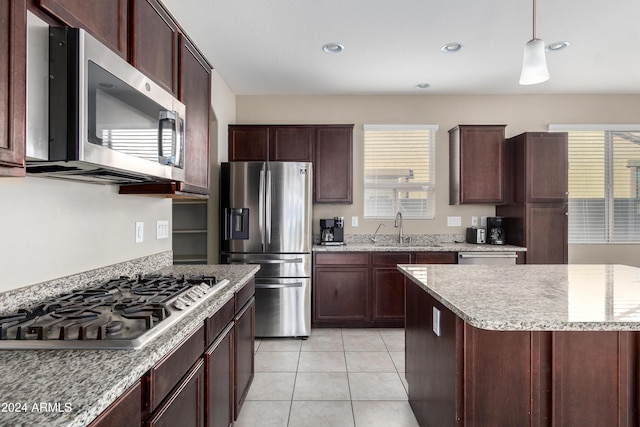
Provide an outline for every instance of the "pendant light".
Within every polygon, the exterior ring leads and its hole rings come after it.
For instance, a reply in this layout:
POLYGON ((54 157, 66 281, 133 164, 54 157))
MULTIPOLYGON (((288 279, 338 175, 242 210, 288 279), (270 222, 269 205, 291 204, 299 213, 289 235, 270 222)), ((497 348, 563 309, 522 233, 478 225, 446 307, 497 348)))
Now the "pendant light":
POLYGON ((541 83, 548 80, 550 77, 547 67, 545 53, 545 45, 543 40, 536 38, 536 0, 533 0, 533 37, 525 46, 524 50, 523 65, 521 75, 519 82, 522 85, 531 85, 541 83))

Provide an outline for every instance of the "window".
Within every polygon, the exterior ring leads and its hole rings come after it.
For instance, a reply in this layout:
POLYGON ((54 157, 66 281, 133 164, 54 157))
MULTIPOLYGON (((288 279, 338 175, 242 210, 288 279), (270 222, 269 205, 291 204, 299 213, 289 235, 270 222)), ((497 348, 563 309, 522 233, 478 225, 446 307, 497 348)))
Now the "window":
POLYGON ((401 212, 404 219, 433 219, 435 214, 435 133, 439 127, 433 125, 364 125, 364 217, 371 219, 393 219, 397 212, 401 212))
POLYGON ((568 243, 640 243, 640 202, 638 185, 640 177, 640 127, 636 126, 605 125, 572 127, 556 125, 550 129, 568 131, 569 179, 568 219, 569 225, 568 243))

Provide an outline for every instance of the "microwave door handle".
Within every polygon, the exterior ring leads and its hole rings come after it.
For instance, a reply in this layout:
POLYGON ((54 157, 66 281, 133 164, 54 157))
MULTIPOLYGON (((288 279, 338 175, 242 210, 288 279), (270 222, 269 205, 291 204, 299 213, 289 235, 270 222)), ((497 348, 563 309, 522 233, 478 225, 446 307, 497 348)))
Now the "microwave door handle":
POLYGON ((174 163, 174 155, 164 156, 163 147, 164 137, 163 139, 164 134, 165 124, 169 123, 171 131, 171 142, 173 151, 175 154, 176 138, 176 114, 172 111, 166 110, 160 112, 158 126, 158 154, 160 163, 169 165, 174 163))

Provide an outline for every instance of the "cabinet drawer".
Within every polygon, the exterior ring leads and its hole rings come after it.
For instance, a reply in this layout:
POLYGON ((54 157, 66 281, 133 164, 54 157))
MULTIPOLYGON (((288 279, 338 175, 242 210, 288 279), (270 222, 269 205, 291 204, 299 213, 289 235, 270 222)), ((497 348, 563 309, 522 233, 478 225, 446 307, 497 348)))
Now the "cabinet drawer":
POLYGON ((90 425, 90 427, 99 427, 118 426, 125 427, 129 426, 134 427, 140 427, 142 420, 142 381, 140 379, 121 396, 95 420, 90 425))
POLYGON ((415 254, 415 264, 457 264, 457 252, 420 252, 415 254))
POLYGON ((368 265, 368 260, 369 258, 368 253, 317 253, 315 256, 315 265, 368 265))
POLYGON ((150 409, 152 412, 177 384, 180 380, 189 370, 204 352, 204 325, 184 340, 178 347, 164 358, 154 367, 149 371, 150 389, 150 409))
POLYGON ((242 288, 235 293, 235 313, 239 310, 252 298, 255 293, 255 279, 252 279, 242 288))
POLYGON ((398 264, 409 264, 411 261, 411 253, 395 252, 391 252, 387 253, 372 253, 372 265, 374 268, 382 266, 394 266, 394 267, 398 264))
POLYGON ((234 298, 232 298, 224 304, 219 310, 210 317, 205 320, 205 331, 206 335, 205 348, 208 348, 216 338, 224 329, 228 323, 232 321, 235 313, 235 303, 234 298))

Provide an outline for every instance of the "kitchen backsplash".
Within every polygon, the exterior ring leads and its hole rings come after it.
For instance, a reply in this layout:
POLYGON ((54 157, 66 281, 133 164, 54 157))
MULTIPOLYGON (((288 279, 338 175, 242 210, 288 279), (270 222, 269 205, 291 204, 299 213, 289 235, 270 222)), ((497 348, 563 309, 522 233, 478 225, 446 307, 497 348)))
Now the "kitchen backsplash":
MULTIPOLYGON (((423 246, 431 246, 442 243, 446 243, 465 242, 465 236, 461 234, 404 234, 405 242, 407 242, 408 237, 411 244, 423 246)), ((372 243, 371 240, 374 234, 346 234, 344 239, 346 244, 361 244, 372 243)), ((376 244, 390 245, 398 242, 398 233, 394 234, 376 234, 376 244)), ((320 235, 314 235, 314 243, 318 243, 320 240, 320 235)))

